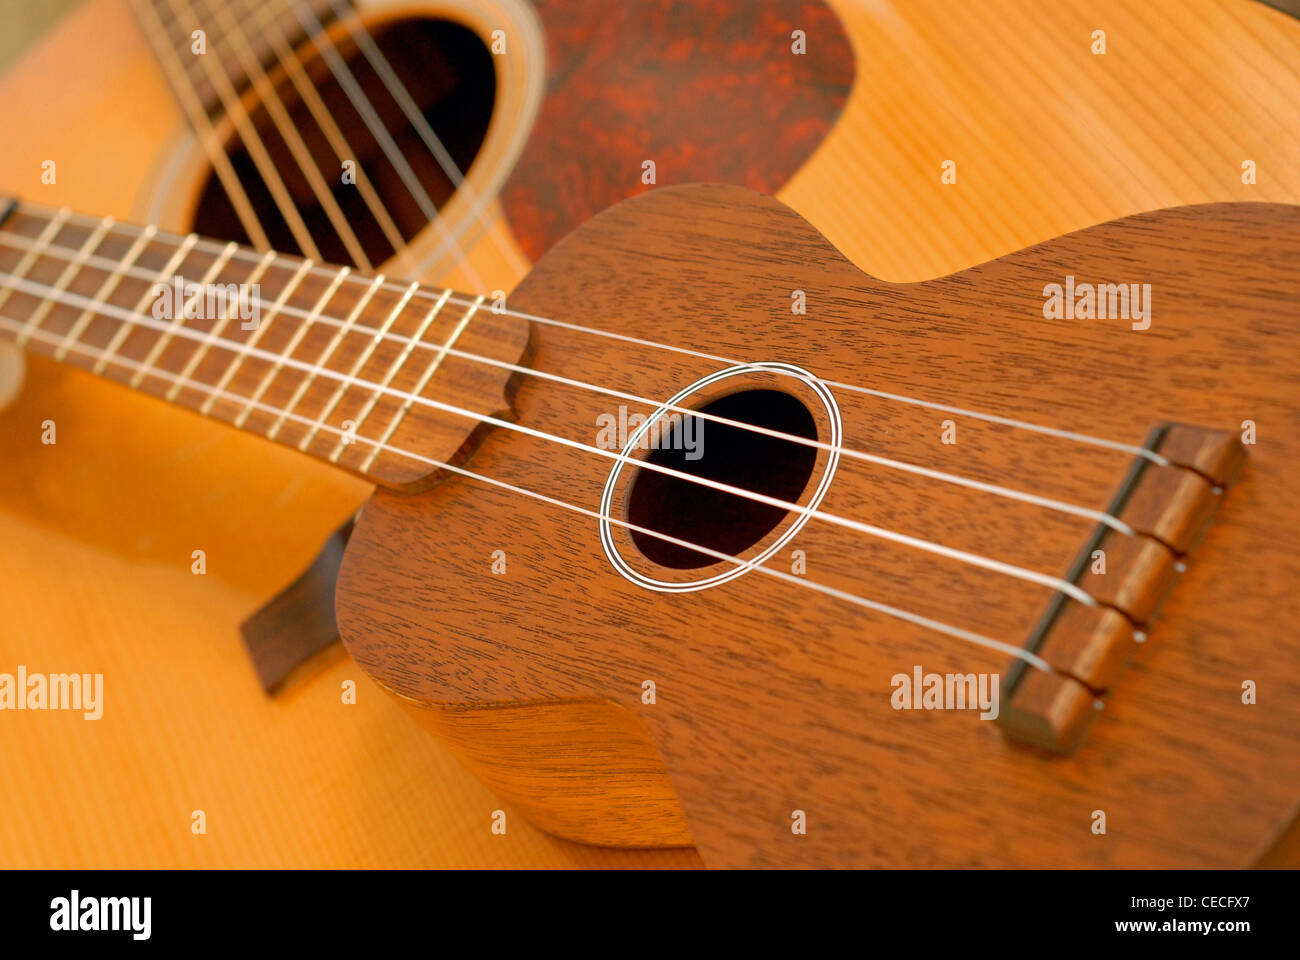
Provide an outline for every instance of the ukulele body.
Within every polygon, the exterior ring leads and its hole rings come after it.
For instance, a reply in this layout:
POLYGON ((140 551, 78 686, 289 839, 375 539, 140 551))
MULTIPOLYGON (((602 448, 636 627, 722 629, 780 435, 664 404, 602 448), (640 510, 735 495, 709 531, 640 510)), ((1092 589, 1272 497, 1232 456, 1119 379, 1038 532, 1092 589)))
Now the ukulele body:
MULTIPOLYGON (((1153 426, 1172 421, 1235 432, 1258 426, 1246 466, 1093 725, 1087 741, 1069 757, 1010 741, 973 709, 898 709, 897 674, 1007 674, 1009 657, 755 571, 690 593, 649 589, 613 567, 595 521, 612 461, 498 427, 467 464, 471 470, 587 510, 586 516, 454 474, 419 496, 378 491, 364 510, 345 557, 337 606, 345 642, 359 665, 448 738, 491 785, 547 828, 582 839, 642 844, 692 839, 709 865, 1248 866, 1265 853, 1294 811, 1300 782, 1300 648, 1289 625, 1298 618, 1293 419, 1300 401, 1292 376, 1299 337, 1300 206, 1257 204, 1200 205, 1141 215, 1087 229, 938 280, 896 285, 865 276, 788 207, 737 187, 665 188, 606 210, 540 261, 512 299, 520 311, 741 361, 792 364, 818 377, 1140 446, 1153 426), (1048 318, 1046 291, 1071 276, 1079 282, 1149 284, 1144 316, 1048 318), (792 312, 792 290, 805 293, 807 314, 792 312)), ((1104 510, 1134 455, 885 398, 835 390, 845 447, 1104 510)), ((1029 636, 1052 590, 812 518, 767 566, 1016 645, 1029 636)), ((820 510, 1050 574, 1063 576, 1096 522, 862 461, 839 459, 820 510)), ((534 364, 549 372, 664 401, 727 364, 534 323, 534 364)), ((514 411, 526 427, 591 444, 617 399, 521 376, 514 411)), ((611 540, 634 573, 681 585, 735 569, 723 560, 686 570, 649 562, 621 530, 611 540)), ((823 441, 833 432, 802 382, 759 372, 719 383, 715 395, 779 389, 807 404, 823 441)), ((637 517, 637 480, 616 483, 608 515, 637 517)), ((790 515, 741 558, 778 541, 790 515)), ((818 451, 814 479, 828 468, 829 451, 818 451)), ((811 481, 796 502, 813 507, 811 481)))

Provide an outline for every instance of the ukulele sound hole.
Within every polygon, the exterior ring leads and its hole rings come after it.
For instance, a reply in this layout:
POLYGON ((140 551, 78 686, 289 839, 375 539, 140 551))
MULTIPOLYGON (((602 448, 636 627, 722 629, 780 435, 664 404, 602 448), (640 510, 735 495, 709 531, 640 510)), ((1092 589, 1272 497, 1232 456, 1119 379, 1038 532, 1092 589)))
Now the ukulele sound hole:
MULTIPOLYGON (((808 484, 816 462, 818 448, 699 418, 691 424, 680 422, 661 432, 646 460, 678 471, 794 503, 808 484)), ((758 542, 779 525, 789 511, 652 470, 638 469, 627 498, 627 522, 735 557, 758 542)), ((817 439, 816 421, 806 406, 797 398, 777 390, 757 389, 727 395, 697 409, 708 414, 813 440, 817 439)), ((717 558, 634 530, 630 534, 638 549, 652 562, 674 569, 694 569, 717 564, 717 558)))
MULTIPOLYGON (((407 243, 430 223, 429 208, 441 209, 456 190, 455 184, 358 45, 345 32, 334 41, 365 97, 352 97, 310 41, 297 49, 305 73, 346 144, 351 158, 369 181, 390 223, 383 223, 356 184, 356 175, 346 176, 342 160, 296 85, 278 69, 271 72, 277 94, 361 250, 375 266, 394 255, 393 231, 407 243), (396 146, 396 152, 375 135, 363 114, 368 102, 375 115, 396 146)), ((375 43, 460 172, 467 173, 485 138, 492 114, 496 86, 493 58, 476 34, 460 24, 430 19, 401 19, 371 26, 375 43)), ((269 110, 259 102, 250 108, 251 122, 309 233, 326 262, 359 266, 331 219, 316 185, 307 177, 269 110)), ((242 138, 235 135, 226 148, 233 168, 274 250, 303 254, 286 218, 242 138)), ((248 236, 219 178, 210 170, 198 202, 192 229, 202 235, 249 244, 248 236)))

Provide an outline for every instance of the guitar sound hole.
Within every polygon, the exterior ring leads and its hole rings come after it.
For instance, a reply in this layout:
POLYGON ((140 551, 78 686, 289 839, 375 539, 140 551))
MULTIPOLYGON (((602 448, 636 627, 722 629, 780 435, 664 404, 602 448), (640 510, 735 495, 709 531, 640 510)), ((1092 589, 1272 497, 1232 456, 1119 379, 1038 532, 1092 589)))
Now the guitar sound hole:
MULTIPOLYGON (((694 417, 693 423, 679 422, 661 431, 646 461, 788 502, 796 502, 807 485, 817 461, 817 448, 694 417)), ((652 470, 638 469, 628 492, 627 522, 735 557, 757 543, 780 524, 789 511, 652 470)), ((816 422, 806 406, 795 397, 777 390, 755 389, 728 395, 699 408, 702 412, 813 440, 817 439, 816 422)), ((695 569, 716 564, 718 558, 633 530, 630 537, 647 559, 671 569, 695 569)))
MULTIPOLYGON (((355 182, 345 184, 343 163, 293 82, 277 70, 270 72, 279 97, 362 250, 374 266, 388 260, 395 251, 389 236, 393 227, 406 243, 429 223, 429 216, 380 141, 310 40, 297 50, 309 79, 393 224, 387 233, 355 182)), ((400 19, 370 26, 376 44, 461 173, 467 173, 487 133, 495 96, 495 73, 491 55, 475 33, 459 24, 433 19, 400 19)), ((417 181, 434 208, 442 209, 456 187, 362 51, 345 31, 334 41, 366 99, 356 98, 363 108, 368 99, 410 169, 405 179, 417 181)), ((306 177, 268 110, 259 104, 251 109, 251 120, 308 231, 326 262, 359 266, 346 248, 310 180, 306 177)), ((227 147, 232 166, 274 250, 303 254, 287 221, 243 141, 236 134, 227 147)), ((249 239, 219 178, 211 170, 200 196, 192 229, 201 235, 248 244, 249 239)))

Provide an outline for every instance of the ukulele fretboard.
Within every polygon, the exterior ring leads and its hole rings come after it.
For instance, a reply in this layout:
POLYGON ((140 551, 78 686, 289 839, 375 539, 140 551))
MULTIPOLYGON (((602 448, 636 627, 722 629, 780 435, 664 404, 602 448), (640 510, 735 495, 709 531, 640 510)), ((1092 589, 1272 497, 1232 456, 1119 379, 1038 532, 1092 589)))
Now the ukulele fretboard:
POLYGON ((475 417, 502 410, 502 391, 528 340, 527 322, 494 310, 479 297, 371 276, 274 253, 261 254, 243 247, 0 200, 0 334, 32 353, 47 355, 393 485, 409 484, 432 470, 401 451, 444 460, 456 452, 476 427, 475 417))

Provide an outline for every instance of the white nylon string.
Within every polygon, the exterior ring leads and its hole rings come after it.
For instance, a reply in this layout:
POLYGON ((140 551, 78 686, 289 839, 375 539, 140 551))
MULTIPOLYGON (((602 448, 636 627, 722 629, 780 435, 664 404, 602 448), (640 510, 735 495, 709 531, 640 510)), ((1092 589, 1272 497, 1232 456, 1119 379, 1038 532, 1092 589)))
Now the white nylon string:
MULTIPOLYGON (((840 448, 841 454, 850 458, 1011 499, 1101 523, 1122 534, 1132 536, 1136 534, 1129 525, 1108 513, 1052 498, 917 465, 862 451, 840 448)), ((623 391, 484 356, 457 348, 446 348, 435 342, 428 342, 354 323, 348 328, 353 332, 395 342, 407 348, 419 348, 514 372, 653 407, 661 406, 659 402, 623 391)), ((830 452, 831 444, 754 425, 668 403, 667 410, 830 452)), ((158 281, 156 275, 142 268, 124 267, 107 258, 84 256, 68 248, 47 244, 41 254, 63 259, 80 258, 84 264, 153 282, 158 281)), ((340 328, 345 322, 323 314, 318 310, 306 310, 277 302, 272 311, 340 328)), ((33 249, 24 239, 0 234, 0 244, 26 250, 33 249)), ((268 303, 260 297, 253 300, 262 308, 268 303)), ((740 361, 731 366, 746 365, 740 361)))
POLYGON ((88 298, 0 272, 0 280, 13 289, 39 297, 117 317, 123 321, 231 351, 242 350, 246 355, 301 370, 313 377, 324 377, 374 393, 384 394, 419 405, 627 464, 642 469, 648 469, 688 482, 859 532, 1063 592, 1085 605, 1098 606, 1090 594, 1067 580, 916 537, 722 483, 578 441, 397 389, 272 352, 229 341, 212 341, 208 334, 88 298))
MULTIPOLYGON (((890 605, 868 599, 812 580, 760 565, 751 568, 761 573, 885 615, 1017 658, 1044 672, 1053 673, 1053 669, 1046 661, 1024 648, 890 605)), ((603 518, 598 512, 457 466, 363 437, 355 437, 356 441, 366 443, 411 460, 585 516, 598 522, 602 519, 631 531, 639 533, 737 565, 745 565, 745 560, 610 516, 603 518)), ((164 370, 145 369, 143 365, 124 357, 115 356, 108 362, 148 376, 160 378, 206 394, 213 394, 214 388, 206 384, 190 381, 164 370)), ((320 425, 313 419, 290 413, 288 417, 309 426, 317 426, 342 438, 352 435, 330 425, 320 425)), ((30 336, 56 346, 61 338, 37 329, 30 336)), ((15 333, 23 329, 23 324, 0 315, 0 326, 15 333)), ((100 351, 76 342, 69 348, 95 358, 100 351)), ((222 398, 238 403, 247 403, 247 398, 221 391, 222 398)), ((263 411, 276 416, 285 413, 277 408, 259 403, 263 411)))
MULTIPOLYGON (((1169 466, 1169 461, 1157 453, 1141 446, 947 404, 874 389, 839 381, 822 380, 827 386, 891 401, 931 409, 1140 457, 1161 466, 1169 466)), ((500 314, 556 328, 705 360, 725 366, 739 365, 748 362, 692 349, 510 309, 501 309, 500 314)), ((422 288, 414 294, 413 300, 437 301, 444 291, 422 288)), ((200 241, 196 248, 203 252, 220 253, 224 245, 215 241, 200 241)), ((261 255, 241 248, 233 259, 257 263, 261 255)), ((337 274, 337 268, 314 266, 307 273, 332 278, 337 274)), ((453 292, 447 302, 460 306, 472 306, 473 299, 453 292)), ((391 292, 404 293, 408 285, 389 281, 379 288, 391 292)), ((279 265, 296 269, 303 263, 300 258, 281 256, 279 265)), ((24 201, 23 207, 28 210, 42 210, 51 215, 56 211, 52 208, 24 201)), ((347 283, 369 286, 369 278, 359 275, 346 277, 347 283)), ((129 224, 119 224, 118 229, 130 235, 145 228, 129 224)), ((159 241, 180 242, 178 236, 157 230, 159 241)), ((84 214, 74 214, 71 220, 94 224, 98 219, 84 214)))

